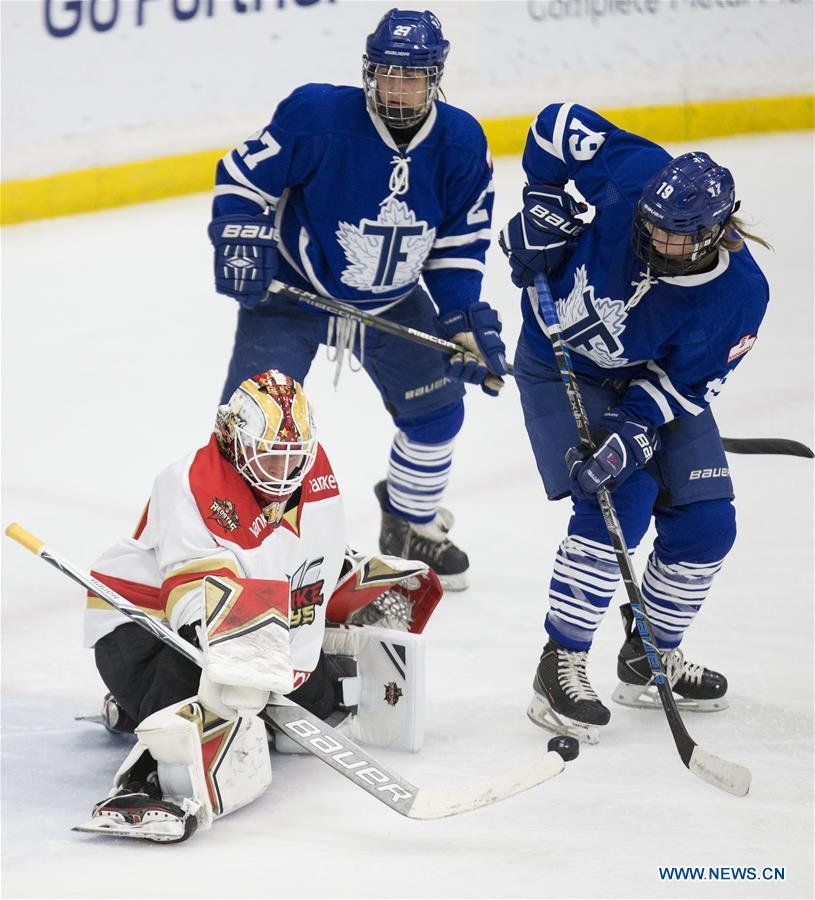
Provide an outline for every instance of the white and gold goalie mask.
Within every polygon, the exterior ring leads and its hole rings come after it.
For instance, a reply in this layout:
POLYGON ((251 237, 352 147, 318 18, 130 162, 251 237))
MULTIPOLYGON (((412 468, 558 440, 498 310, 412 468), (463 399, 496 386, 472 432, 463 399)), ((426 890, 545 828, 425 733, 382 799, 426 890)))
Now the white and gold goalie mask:
POLYGON ((250 486, 273 500, 287 498, 300 486, 316 455, 317 445, 310 406, 300 384, 290 377, 276 370, 270 370, 243 381, 226 404, 219 407, 216 419, 215 432, 221 451, 250 486))

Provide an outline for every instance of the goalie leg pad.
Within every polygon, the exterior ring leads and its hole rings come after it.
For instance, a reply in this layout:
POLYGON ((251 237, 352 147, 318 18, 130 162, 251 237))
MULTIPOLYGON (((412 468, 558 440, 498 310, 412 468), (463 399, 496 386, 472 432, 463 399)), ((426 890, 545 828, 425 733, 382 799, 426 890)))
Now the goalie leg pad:
POLYGON ((194 697, 148 716, 136 729, 137 743, 115 776, 113 793, 127 784, 130 771, 146 751, 157 761, 158 779, 163 799, 195 812, 199 827, 204 830, 210 828, 214 819, 225 815, 259 797, 271 783, 272 775, 265 728, 258 718, 224 720, 211 714, 194 697))
POLYGON ((424 644, 420 635, 376 627, 339 626, 327 626, 323 646, 325 653, 356 657, 358 667, 358 684, 354 693, 357 704, 356 712, 349 719, 346 733, 355 740, 373 746, 418 752, 423 744, 425 687, 424 644))

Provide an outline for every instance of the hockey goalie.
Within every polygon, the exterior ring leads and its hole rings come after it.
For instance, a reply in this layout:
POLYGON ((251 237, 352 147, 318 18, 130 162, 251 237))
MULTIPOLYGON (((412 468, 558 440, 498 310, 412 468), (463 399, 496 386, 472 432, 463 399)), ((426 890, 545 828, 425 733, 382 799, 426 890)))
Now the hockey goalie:
POLYGON ((323 448, 316 438, 310 405, 299 383, 273 369, 243 382, 217 414, 214 432, 208 444, 160 472, 134 537, 118 541, 94 564, 94 576, 196 645, 205 657, 202 669, 93 595, 88 595, 84 636, 108 690, 102 715, 110 730, 134 730, 138 741, 115 775, 111 792, 94 807, 91 820, 77 830, 177 843, 261 795, 272 781, 270 739, 280 753, 297 749, 289 738, 269 735, 257 714, 269 703, 290 699, 360 742, 417 751, 422 744, 423 658, 421 631, 442 593, 437 576, 424 564, 391 557, 367 557, 347 550, 340 488, 323 448))

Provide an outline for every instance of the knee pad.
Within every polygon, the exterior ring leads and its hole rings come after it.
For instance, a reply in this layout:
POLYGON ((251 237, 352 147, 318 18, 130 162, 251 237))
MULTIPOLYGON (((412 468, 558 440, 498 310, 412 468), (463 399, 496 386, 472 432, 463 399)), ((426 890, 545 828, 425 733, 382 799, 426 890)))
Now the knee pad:
POLYGON ((344 732, 354 740, 373 746, 417 752, 423 744, 425 683, 423 638, 419 635, 372 626, 335 625, 326 628, 323 646, 325 654, 355 658, 357 665, 356 684, 352 678, 343 678, 343 704, 356 706, 344 725, 344 732))
POLYGON ((728 499, 713 499, 657 511, 656 520, 658 537, 654 548, 660 561, 667 564, 682 562, 697 563, 720 561, 726 556, 734 544, 737 532, 734 504, 728 499))
MULTIPOLYGON (((632 550, 638 546, 649 527, 653 513, 653 505, 658 492, 658 487, 652 476, 641 470, 632 474, 620 488, 612 493, 612 498, 628 548, 632 550)), ((574 499, 573 504, 573 514, 567 532, 604 544, 609 544, 608 534, 598 500, 574 499)))
POLYGON ((464 404, 461 399, 456 402, 440 408, 426 411, 423 415, 408 419, 399 417, 395 421, 396 426, 403 432, 408 439, 414 442, 424 444, 439 444, 453 439, 461 429, 464 419, 464 404))
POLYGON ((164 798, 194 812, 200 828, 209 829, 214 819, 230 813, 260 796, 271 783, 272 775, 265 726, 257 717, 225 721, 212 715, 194 697, 149 715, 136 729, 137 742, 115 776, 114 787, 125 786, 131 769, 146 751, 157 761, 158 780, 164 798))

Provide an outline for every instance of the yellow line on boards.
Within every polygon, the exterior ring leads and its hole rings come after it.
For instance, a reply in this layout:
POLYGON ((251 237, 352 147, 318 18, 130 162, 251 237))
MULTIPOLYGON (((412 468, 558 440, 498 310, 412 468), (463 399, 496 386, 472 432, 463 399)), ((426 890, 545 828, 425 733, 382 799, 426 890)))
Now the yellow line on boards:
MULTIPOLYGON (((37 178, 9 181, 0 184, 0 224, 5 225, 57 216, 74 214, 210 190, 214 182, 215 164, 228 148, 223 148, 154 159, 62 173, 37 178)), ((683 141, 740 134, 810 129, 815 128, 815 95, 794 96, 694 102, 679 104, 599 110, 603 115, 617 125, 659 142, 683 141)), ((523 149, 527 132, 534 114, 487 120, 482 122, 493 155, 519 154, 523 149)))

